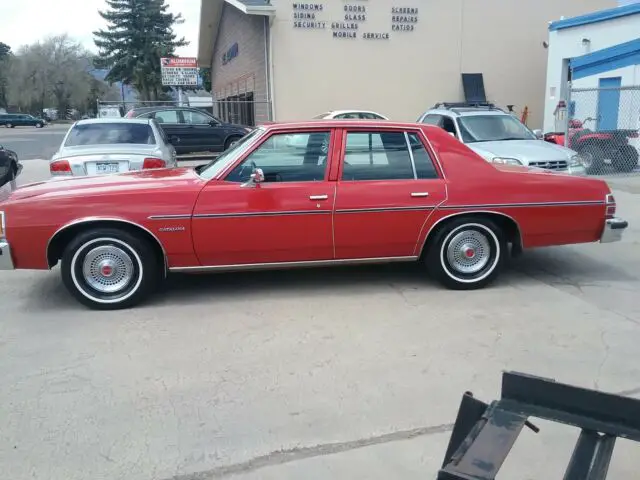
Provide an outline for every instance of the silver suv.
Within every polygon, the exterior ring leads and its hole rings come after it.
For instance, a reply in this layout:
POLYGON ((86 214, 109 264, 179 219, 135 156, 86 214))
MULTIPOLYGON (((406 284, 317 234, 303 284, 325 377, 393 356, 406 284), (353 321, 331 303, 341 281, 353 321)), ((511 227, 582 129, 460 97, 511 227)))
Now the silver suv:
POLYGON ((500 109, 491 104, 473 105, 440 103, 420 116, 416 122, 440 126, 489 162, 534 167, 577 175, 585 175, 586 173, 582 158, 574 151, 559 145, 543 141, 541 130, 532 131, 511 114, 500 109))

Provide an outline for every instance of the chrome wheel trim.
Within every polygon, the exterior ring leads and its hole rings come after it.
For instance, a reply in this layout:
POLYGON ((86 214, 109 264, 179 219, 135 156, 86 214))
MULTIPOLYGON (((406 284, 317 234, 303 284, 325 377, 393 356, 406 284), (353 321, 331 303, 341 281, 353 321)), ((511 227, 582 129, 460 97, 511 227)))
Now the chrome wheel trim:
POLYGON ((130 255, 120 248, 112 245, 101 245, 91 250, 84 256, 82 268, 83 272, 84 280, 91 288, 100 293, 107 294, 113 294, 126 288, 131 282, 134 276, 134 266, 130 255))
MULTIPOLYGON (((77 250, 72 258, 70 266, 70 273, 73 284, 80 293, 88 299, 94 302, 102 304, 113 304, 125 301, 136 293, 139 289, 144 277, 144 269, 141 258, 133 248, 123 241, 109 237, 101 237, 90 241, 84 244, 77 250), (126 293, 120 296, 107 298, 101 298, 86 289, 82 284, 85 280, 84 275, 79 280, 76 270, 78 270, 78 263, 83 252, 97 250, 89 248, 97 243, 106 243, 111 245, 106 245, 126 252, 132 262, 132 264, 138 271, 137 277, 133 285, 129 282, 126 293)), ((84 261, 82 267, 81 271, 84 272, 84 261)))
POLYGON ((586 168, 590 168, 592 166, 593 162, 593 154, 590 152, 585 151, 580 154, 582 158, 583 162, 582 162, 584 167, 586 168))
MULTIPOLYGON (((495 269, 498 264, 501 257, 501 250, 500 243, 497 236, 491 229, 480 223, 469 223, 458 226, 448 233, 442 243, 440 251, 440 261, 444 271, 449 277, 458 282, 470 284, 480 282, 489 276, 495 269), (449 245, 453 244, 452 240, 464 233, 461 238, 465 238, 466 232, 477 232, 479 236, 484 237, 487 243, 488 249, 483 266, 474 271, 468 272, 456 271, 454 266, 449 263, 449 245), (482 272, 483 268, 485 271, 481 275, 471 278, 464 278, 465 274, 472 274, 482 272), (495 257, 491 262, 491 254, 493 253, 495 257), (491 252, 492 244, 496 252, 491 252)), ((459 245, 461 253, 465 245, 464 241, 459 245)))
POLYGON ((459 273, 466 274, 475 274, 482 270, 489 262, 491 253, 491 248, 488 237, 477 230, 462 230, 449 240, 447 247, 447 259, 450 266, 459 273))

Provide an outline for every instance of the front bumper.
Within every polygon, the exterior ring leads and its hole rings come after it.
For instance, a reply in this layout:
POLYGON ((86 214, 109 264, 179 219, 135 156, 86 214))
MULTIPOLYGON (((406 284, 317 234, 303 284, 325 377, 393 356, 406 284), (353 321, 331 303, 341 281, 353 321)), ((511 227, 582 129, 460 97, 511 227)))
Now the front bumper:
POLYGON ((0 240, 0 271, 5 270, 13 270, 15 269, 11 255, 11 251, 9 243, 4 240, 0 240))
POLYGON ((624 230, 628 227, 628 222, 620 218, 606 219, 602 234, 600 240, 601 243, 609 243, 614 242, 621 241, 624 230))

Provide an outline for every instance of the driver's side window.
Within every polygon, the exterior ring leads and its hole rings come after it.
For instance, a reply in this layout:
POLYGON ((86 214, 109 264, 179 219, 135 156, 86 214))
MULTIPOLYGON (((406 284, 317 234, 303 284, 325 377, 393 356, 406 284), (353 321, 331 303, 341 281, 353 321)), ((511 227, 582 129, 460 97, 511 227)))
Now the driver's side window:
POLYGON ((265 182, 300 182, 323 181, 325 177, 330 136, 330 131, 271 135, 239 165, 232 170, 225 180, 232 182, 247 182, 256 167, 262 169, 265 177, 265 182))
POLYGON ((456 137, 458 136, 456 130, 455 124, 453 119, 451 117, 445 116, 443 114, 442 119, 441 128, 448 132, 448 133, 452 134, 456 137))

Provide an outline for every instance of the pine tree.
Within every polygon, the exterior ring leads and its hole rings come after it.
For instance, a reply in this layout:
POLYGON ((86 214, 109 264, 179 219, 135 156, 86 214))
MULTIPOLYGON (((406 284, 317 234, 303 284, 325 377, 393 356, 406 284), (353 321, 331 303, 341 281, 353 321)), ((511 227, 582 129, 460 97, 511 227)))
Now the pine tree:
POLYGON ((97 68, 108 68, 109 72, 105 79, 108 83, 122 82, 135 88, 143 100, 157 100, 167 88, 163 87, 161 81, 160 58, 173 56, 175 49, 189 44, 182 38, 178 39, 173 30, 173 25, 183 23, 182 16, 170 13, 164 0, 106 0, 109 10, 99 12, 102 18, 108 22, 108 29, 94 32, 94 41, 100 52, 95 62, 97 68))

